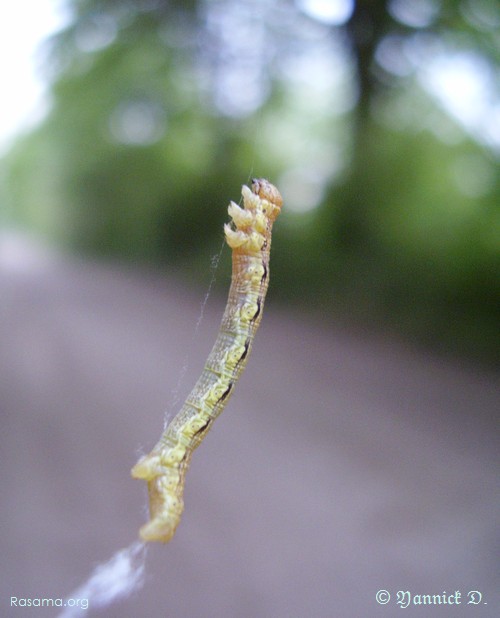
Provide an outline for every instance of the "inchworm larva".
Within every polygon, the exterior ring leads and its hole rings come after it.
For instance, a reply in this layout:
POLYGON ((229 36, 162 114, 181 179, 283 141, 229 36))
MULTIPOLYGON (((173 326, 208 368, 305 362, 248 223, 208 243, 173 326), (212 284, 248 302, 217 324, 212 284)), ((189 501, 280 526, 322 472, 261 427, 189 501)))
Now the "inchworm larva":
POLYGON ((247 361, 255 334, 261 320, 263 307, 269 280, 269 261, 272 226, 281 209, 282 199, 277 189, 265 179, 254 179, 251 190, 246 186, 242 187, 243 209, 232 201, 227 209, 233 224, 224 225, 226 240, 232 251, 232 279, 228 299, 217 338, 208 358, 201 376, 181 409, 169 424, 157 444, 149 454, 141 458, 132 470, 132 477, 148 481, 150 521, 141 528, 140 535, 143 540, 167 542, 173 537, 183 511, 183 493, 185 477, 193 452, 199 445, 209 430, 215 418, 222 412, 247 361))

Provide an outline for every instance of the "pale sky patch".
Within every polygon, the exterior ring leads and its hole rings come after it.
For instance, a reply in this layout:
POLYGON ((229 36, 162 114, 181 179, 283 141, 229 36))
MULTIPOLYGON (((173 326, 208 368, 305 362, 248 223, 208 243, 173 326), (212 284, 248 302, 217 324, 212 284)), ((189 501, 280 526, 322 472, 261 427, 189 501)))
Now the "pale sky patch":
POLYGON ((40 59, 39 48, 44 39, 62 27, 65 17, 59 0, 21 0, 14 2, 0 2, 0 75, 2 86, 2 95, 0 99, 0 153, 5 151, 18 133, 32 126, 43 117, 47 109, 46 86, 38 70, 40 59))

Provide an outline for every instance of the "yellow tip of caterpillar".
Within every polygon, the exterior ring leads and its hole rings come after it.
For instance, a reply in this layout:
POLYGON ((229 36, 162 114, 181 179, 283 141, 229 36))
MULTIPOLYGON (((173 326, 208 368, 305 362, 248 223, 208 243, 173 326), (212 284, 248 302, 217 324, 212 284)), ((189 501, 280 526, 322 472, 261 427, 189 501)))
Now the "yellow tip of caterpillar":
POLYGON ((142 526, 139 531, 139 535, 142 540, 146 542, 160 542, 167 543, 173 538, 177 526, 173 526, 162 519, 158 518, 159 519, 153 519, 142 526))

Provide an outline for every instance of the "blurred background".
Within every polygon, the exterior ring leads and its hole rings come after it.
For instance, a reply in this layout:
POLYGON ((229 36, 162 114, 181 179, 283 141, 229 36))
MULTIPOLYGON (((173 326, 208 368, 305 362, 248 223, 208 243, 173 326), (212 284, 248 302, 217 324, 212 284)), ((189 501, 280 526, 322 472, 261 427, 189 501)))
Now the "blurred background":
MULTIPOLYGON (((63 28, 45 41, 37 56, 38 72, 48 91, 37 109, 39 125, 15 141, 2 160, 3 226, 21 226, 73 250, 130 261, 151 262, 184 270, 187 280, 204 268, 220 238, 225 202, 239 197, 240 185, 254 175, 269 177, 281 190, 288 205, 275 233, 281 248, 273 258, 273 293, 277 302, 311 304, 322 313, 379 325, 434 347, 487 360, 496 354, 498 341, 495 317, 500 229, 498 156, 500 151, 499 14, 497 3, 489 0, 358 1, 348 0, 255 1, 84 1, 51 3, 63 28)), ((17 108, 30 96, 16 101, 17 108)))
MULTIPOLYGON (((144 487, 128 478, 129 468, 158 438, 164 408, 171 414, 200 371, 217 330, 231 273, 228 249, 217 264, 227 204, 253 176, 266 177, 281 190, 286 207, 275 226, 268 307, 247 372, 227 414, 196 455, 188 481, 186 516, 172 545, 152 549, 144 591, 105 615, 252 616, 357 616, 400 611, 393 601, 379 608, 373 597, 379 588, 427 593, 485 590, 490 600, 480 615, 498 616, 493 600, 498 564, 493 553, 498 506, 497 375, 500 242, 500 6, 493 0, 43 0, 31 6, 3 7, 1 23, 3 88, 0 127, 0 290, 2 451, 9 471, 3 480, 8 531, 4 541, 3 596, 65 596, 83 580, 92 566, 132 540, 141 521, 144 487), (199 327, 201 303, 211 280, 213 289, 199 327)), ((24 615, 6 606, 1 615, 24 615)))

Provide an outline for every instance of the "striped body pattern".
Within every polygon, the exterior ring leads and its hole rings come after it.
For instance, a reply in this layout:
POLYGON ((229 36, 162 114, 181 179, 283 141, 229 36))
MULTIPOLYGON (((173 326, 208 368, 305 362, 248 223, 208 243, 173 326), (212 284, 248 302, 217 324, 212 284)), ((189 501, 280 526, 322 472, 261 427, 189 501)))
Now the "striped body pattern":
POLYGON ((184 509, 183 497, 184 479, 193 453, 208 432, 215 418, 222 412, 232 393, 234 386, 246 364, 255 334, 261 320, 264 301, 269 281, 269 261, 272 226, 281 209, 282 203, 281 195, 273 185, 264 179, 254 179, 251 188, 242 186, 243 208, 231 201, 227 211, 233 221, 224 227, 226 242, 232 250, 232 277, 228 300, 217 337, 201 375, 181 409, 168 425, 159 441, 150 453, 139 460, 132 470, 132 477, 146 480, 148 484, 150 521, 141 528, 140 535, 144 541, 168 542, 173 536, 184 509))

